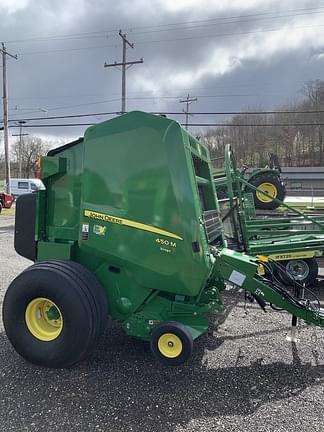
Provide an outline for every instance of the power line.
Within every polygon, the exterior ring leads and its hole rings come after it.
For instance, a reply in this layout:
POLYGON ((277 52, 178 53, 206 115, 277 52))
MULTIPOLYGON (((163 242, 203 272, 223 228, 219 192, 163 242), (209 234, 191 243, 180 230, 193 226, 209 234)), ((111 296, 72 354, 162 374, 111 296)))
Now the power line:
MULTIPOLYGON (((255 83, 243 83, 241 84, 235 83, 228 85, 217 85, 205 87, 198 87, 178 88, 180 87, 170 88, 166 89, 166 92, 173 91, 179 91, 184 92, 196 90, 205 90, 226 89, 236 87, 255 87, 255 83)), ((78 93, 74 94, 69 94, 65 93, 60 95, 56 94, 50 94, 46 96, 31 96, 15 97, 11 97, 10 100, 32 99, 33 100, 37 99, 62 98, 72 98, 78 96, 78 97, 83 96, 98 96, 103 94, 101 93, 86 93, 82 94, 78 93)), ((151 94, 149 90, 144 90, 142 91, 128 91, 129 94, 143 94, 147 93, 151 94)), ((263 87, 269 86, 272 87, 274 83, 268 82, 263 82, 258 84, 263 87)), ((293 83, 296 84, 300 84, 306 82, 303 80, 298 80, 293 83)), ((116 95, 120 93, 111 93, 111 95, 116 95)), ((277 93, 282 93, 281 91, 277 93)))
MULTIPOLYGON (((101 104, 116 102, 121 100, 121 98, 116 98, 112 99, 108 99, 99 101, 80 103, 78 104, 58 106, 57 107, 47 108, 47 111, 56 111, 58 110, 74 108, 86 106, 101 104)), ((270 93, 264 93, 254 94, 250 93, 240 94, 229 94, 207 95, 197 95, 197 98, 214 98, 247 97, 251 97, 263 95, 267 95, 267 96, 278 93, 274 93, 268 92, 270 93)), ((158 99, 173 100, 180 99, 182 96, 151 96, 149 97, 129 97, 128 100, 135 100, 133 101, 140 100, 138 101, 145 100, 154 100, 158 99)), ((31 111, 23 114, 26 115, 35 111, 31 111)))
POLYGON ((33 55, 44 54, 48 54, 64 52, 74 52, 88 50, 98 49, 105 48, 114 47, 115 45, 110 44, 108 44, 96 46, 79 47, 69 48, 57 49, 42 51, 33 51, 25 53, 23 52, 19 53, 20 56, 33 55))
MULTIPOLYGON (((248 31, 243 32, 225 33, 213 34, 197 36, 184 37, 180 38, 166 39, 155 40, 145 41, 137 41, 137 45, 141 44, 152 43, 169 42, 189 40, 205 39, 206 38, 211 39, 220 37, 239 36, 243 35, 263 33, 272 32, 277 32, 282 30, 282 28, 274 28, 272 29, 268 29, 248 31)), ((290 27, 289 30, 290 31, 309 28, 324 27, 324 24, 315 25, 301 26, 290 27)))
MULTIPOLYGON (((137 45, 145 44, 150 43, 156 43, 173 42, 189 40, 210 39, 220 38, 223 37, 240 36, 252 34, 259 34, 271 32, 277 32, 282 31, 282 27, 277 28, 258 30, 254 30, 241 32, 225 33, 221 33, 204 35, 183 37, 179 37, 166 39, 162 39, 154 40, 150 39, 146 41, 136 41, 137 45)), ((117 44, 112 44, 108 45, 97 46, 83 47, 76 47, 72 48, 60 49, 41 51, 23 52, 19 53, 20 56, 44 54, 52 54, 64 52, 68 52, 88 50, 102 48, 115 47, 117 44)), ((319 24, 317 25, 295 26, 289 28, 289 31, 303 29, 324 27, 324 24, 319 24)))
MULTIPOLYGON (((129 31, 147 29, 153 29, 165 27, 178 27, 182 25, 194 24, 201 23, 199 24, 213 22, 218 23, 222 21, 227 20, 246 18, 250 18, 271 15, 280 15, 277 17, 284 17, 282 13, 299 12, 305 12, 312 11, 320 13, 324 6, 317 7, 305 8, 288 9, 284 11, 270 11, 251 14, 236 15, 225 17, 213 18, 202 20, 194 20, 163 24, 144 26, 131 27, 127 29, 129 31)), ((7 40, 6 43, 18 43, 41 42, 47 42, 52 40, 78 38, 82 36, 86 38, 93 36, 110 33, 114 33, 119 30, 116 28, 110 29, 92 32, 84 32, 67 34, 63 34, 47 36, 37 36, 23 39, 7 40)), ((295 15, 304 15, 303 13, 295 15)))
MULTIPOLYGON (((189 123, 188 126, 195 127, 285 127, 308 126, 324 126, 324 123, 289 123, 253 124, 254 123, 246 124, 242 124, 220 123, 189 123)), ((97 123, 64 123, 62 124, 47 124, 25 125, 24 128, 41 128, 62 127, 70 127, 91 126, 97 123)), ((14 125, 10 125, 9 128, 14 128, 14 125)), ((183 122, 179 124, 184 125, 183 122)))
POLYGON ((133 35, 149 34, 170 31, 177 31, 182 30, 182 31, 199 29, 207 27, 223 25, 227 25, 231 24, 240 23, 254 22, 262 20, 262 21, 267 20, 277 20, 277 19, 311 15, 318 14, 323 14, 323 11, 319 11, 317 12, 311 12, 295 14, 281 15, 271 17, 253 18, 244 20, 240 19, 236 19, 231 21, 221 22, 216 21, 212 23, 193 26, 187 26, 182 28, 178 28, 172 29, 168 28, 155 30, 142 31, 138 32, 133 32, 133 35))
MULTIPOLYGON (((37 96, 10 97, 10 101, 17 100, 25 100, 52 99, 65 98, 72 99, 76 97, 89 97, 102 95, 102 93, 73 94, 69 94, 59 95, 56 93, 55 95, 37 96)), ((253 84, 247 83, 241 84, 221 85, 217 85, 205 87, 174 88, 166 89, 166 94, 170 91, 180 91, 207 90, 226 89, 236 87, 250 87, 255 85, 253 84)), ((129 91, 128 94, 150 94, 152 93, 148 90, 144 91, 129 91)), ((156 95, 151 99, 158 98, 162 98, 169 97, 177 99, 181 96, 174 96, 170 95, 164 96, 156 95)), ((261 93, 261 94, 265 95, 280 94, 284 93, 281 91, 279 92, 269 92, 261 93)), ((263 87, 273 86, 273 83, 265 82, 259 84, 263 87)), ((305 82, 305 80, 299 80, 294 83, 299 85, 305 82)), ((211 95, 199 95, 200 98, 209 97, 211 95)), ((120 100, 120 98, 116 99, 112 99, 108 100, 108 102, 120 100)), ((111 95, 116 95, 120 93, 111 93, 111 95)), ((107 100, 103 101, 99 101, 99 103, 107 102, 107 100)), ((259 96, 260 92, 254 95, 259 96)), ((22 114, 26 114, 24 111, 22 114)), ((253 95, 251 93, 248 95, 253 95)))
MULTIPOLYGON (((297 110, 299 111, 288 110, 284 111, 275 110, 271 111, 235 111, 195 112, 191 113, 194 115, 264 115, 287 114, 291 115, 298 114, 319 114, 324 113, 324 110, 297 110)), ((55 120, 58 119, 81 118, 86 117, 94 117, 108 115, 118 115, 122 113, 119 111, 111 111, 109 112, 100 112, 81 114, 76 114, 56 116, 36 117, 13 119, 14 118, 9 119, 9 122, 24 120, 27 121, 55 120)), ((158 112, 150 111, 150 114, 157 115, 161 114, 168 115, 183 115, 183 111, 165 112, 162 111, 158 112)))

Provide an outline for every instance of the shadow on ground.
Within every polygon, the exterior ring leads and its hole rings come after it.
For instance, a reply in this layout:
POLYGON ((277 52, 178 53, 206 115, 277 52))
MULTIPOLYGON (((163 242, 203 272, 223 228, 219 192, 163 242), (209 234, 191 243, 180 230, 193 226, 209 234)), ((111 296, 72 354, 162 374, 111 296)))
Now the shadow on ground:
POLYGON ((190 363, 180 368, 166 368, 159 365, 153 360, 147 344, 127 337, 122 332, 117 324, 109 323, 99 347, 89 360, 70 370, 51 370, 36 367, 25 362, 12 349, 4 334, 0 334, 0 431, 36 430, 40 431, 59 430, 72 432, 81 430, 90 431, 173 431, 178 426, 185 426, 193 419, 205 417, 242 416, 250 415, 265 404, 292 397, 309 387, 324 384, 324 366, 314 366, 300 363, 296 349, 292 351, 292 364, 278 362, 266 365, 259 359, 247 366, 234 366, 210 369, 204 361, 204 350, 216 351, 227 337, 216 338, 206 335, 197 340, 193 357, 190 363))

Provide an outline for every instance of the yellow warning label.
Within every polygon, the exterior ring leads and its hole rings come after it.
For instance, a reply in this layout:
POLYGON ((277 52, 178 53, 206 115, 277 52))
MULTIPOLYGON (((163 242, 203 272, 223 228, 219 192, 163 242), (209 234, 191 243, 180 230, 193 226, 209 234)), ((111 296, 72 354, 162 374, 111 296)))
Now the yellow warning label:
POLYGON ((322 251, 305 251, 301 252, 288 253, 280 254, 273 254, 268 256, 268 258, 273 260, 276 261, 290 260, 299 259, 304 259, 316 257, 322 255, 322 251))

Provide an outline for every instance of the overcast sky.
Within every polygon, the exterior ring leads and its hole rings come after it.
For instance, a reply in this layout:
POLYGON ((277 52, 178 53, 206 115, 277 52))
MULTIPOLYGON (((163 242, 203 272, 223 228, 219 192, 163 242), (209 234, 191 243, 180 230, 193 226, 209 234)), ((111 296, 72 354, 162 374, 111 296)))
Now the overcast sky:
MULTIPOLYGON (((122 28, 135 47, 127 50, 128 61, 144 58, 144 63, 132 66, 127 73, 127 110, 138 109, 149 111, 181 111, 183 107, 178 100, 189 94, 199 100, 191 105, 192 111, 239 111, 249 106, 267 109, 301 97, 300 89, 305 81, 313 79, 324 79, 324 1, 262 0, 233 0, 229 2, 213 0, 121 0, 117 2, 103 0, 0 0, 0 40, 6 42, 8 52, 19 55, 17 61, 10 59, 8 63, 9 95, 9 114, 11 119, 119 111, 121 106, 121 72, 116 68, 104 68, 104 62, 121 61, 121 40, 117 31, 122 28)), ((63 136, 69 139, 83 134, 85 127, 30 129, 28 133, 63 136)), ((77 119, 44 121, 43 123, 99 122, 108 116, 95 116, 77 119)), ((220 117, 194 116, 192 122, 217 121, 220 117)), ((40 121, 29 121, 28 124, 40 124, 40 121)))

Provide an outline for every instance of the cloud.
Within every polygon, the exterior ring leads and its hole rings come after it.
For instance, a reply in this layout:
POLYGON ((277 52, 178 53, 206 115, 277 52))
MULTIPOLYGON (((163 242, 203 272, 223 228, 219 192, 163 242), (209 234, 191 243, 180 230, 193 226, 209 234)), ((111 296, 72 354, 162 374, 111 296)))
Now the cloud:
POLYGON ((202 0, 198 1, 194 0, 159 0, 160 7, 165 9, 171 12, 178 13, 189 12, 192 14, 200 13, 206 16, 208 14, 218 12, 226 12, 236 10, 246 10, 259 7, 264 8, 269 2, 261 0, 247 0, 243 1, 239 0, 233 0, 230 2, 215 1, 207 0, 202 0))
MULTIPOLYGON (((40 116, 39 107, 48 108, 48 116, 120 110, 121 73, 117 68, 103 68, 104 62, 121 61, 121 39, 118 35, 119 27, 124 30, 136 48, 127 50, 127 58, 134 61, 144 56, 144 64, 134 66, 127 71, 127 108, 160 111, 166 109, 179 110, 178 96, 184 97, 188 92, 200 96, 195 108, 205 111, 222 105, 237 109, 252 104, 274 105, 294 96, 304 80, 319 77, 324 29, 322 22, 323 14, 309 8, 319 7, 316 1, 299 1, 297 6, 293 0, 253 0, 225 2, 206 0, 141 0, 110 2, 108 8, 106 0, 21 0, 1 0, 0 9, 6 12, 1 28, 1 40, 6 40, 8 51, 18 54, 18 61, 8 61, 9 99, 10 110, 18 104, 19 111, 10 111, 11 118, 40 116), (309 61, 316 55, 318 61, 309 61), (275 91, 266 90, 273 87, 275 91)), ((45 133, 81 135, 85 127, 71 129, 45 129, 45 133)), ((90 118, 86 121, 98 121, 97 117, 90 118)))
POLYGON ((3 12, 10 14, 16 13, 19 10, 26 8, 30 2, 30 0, 1 0, 0 7, 0 11, 3 12))

